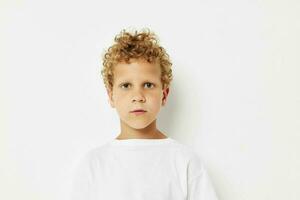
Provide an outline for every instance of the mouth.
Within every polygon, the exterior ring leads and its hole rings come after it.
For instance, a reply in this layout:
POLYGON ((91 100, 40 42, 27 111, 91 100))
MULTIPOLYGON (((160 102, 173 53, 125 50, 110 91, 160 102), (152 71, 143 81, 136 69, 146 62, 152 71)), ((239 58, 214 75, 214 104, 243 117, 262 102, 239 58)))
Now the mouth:
POLYGON ((131 113, 135 115, 135 116, 144 115, 147 111, 139 109, 138 110, 134 110, 129 113, 131 113))
POLYGON ((132 113, 136 115, 139 115, 144 113, 148 111, 141 109, 136 109, 129 112, 132 113))
POLYGON ((140 113, 147 112, 145 110, 141 109, 137 109, 129 112, 134 113, 140 113))

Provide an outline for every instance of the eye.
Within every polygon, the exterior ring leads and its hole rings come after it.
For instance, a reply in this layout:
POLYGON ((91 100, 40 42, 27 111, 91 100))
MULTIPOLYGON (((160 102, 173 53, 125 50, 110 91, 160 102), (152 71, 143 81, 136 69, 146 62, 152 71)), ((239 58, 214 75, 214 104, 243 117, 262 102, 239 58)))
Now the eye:
POLYGON ((152 83, 148 82, 144 84, 146 85, 150 86, 149 85, 154 87, 154 85, 152 83))
MULTIPOLYGON (((154 87, 154 84, 149 82, 148 82, 143 85, 147 85, 147 88, 152 88, 154 87), (151 87, 151 86, 152 86, 153 87, 151 87)), ((122 83, 120 87, 123 88, 125 88, 126 89, 129 87, 127 86, 131 84, 129 83, 124 83, 123 85, 122 83), (123 87, 123 86, 124 86, 125 87, 123 87)))
MULTIPOLYGON (((125 83, 121 85, 121 88, 124 86, 130 85, 127 83, 125 83)), ((127 88, 126 86, 125 88, 127 88)))

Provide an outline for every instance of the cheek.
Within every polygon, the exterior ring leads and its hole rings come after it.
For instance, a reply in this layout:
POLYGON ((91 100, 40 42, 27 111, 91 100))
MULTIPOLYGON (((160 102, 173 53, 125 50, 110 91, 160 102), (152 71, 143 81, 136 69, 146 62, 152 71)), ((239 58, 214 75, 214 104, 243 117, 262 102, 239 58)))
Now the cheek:
POLYGON ((128 106, 128 101, 126 101, 126 98, 119 98, 117 102, 116 101, 116 106, 119 110, 123 110, 127 108, 128 106))
POLYGON ((152 97, 147 99, 149 100, 148 102, 151 106, 152 107, 157 110, 159 110, 160 106, 161 108, 162 100, 162 95, 160 94, 155 95, 157 96, 152 96, 152 97))
POLYGON ((128 98, 121 94, 115 94, 114 98, 114 102, 116 107, 118 110, 122 110, 126 109, 127 106, 128 108, 128 100, 127 100, 128 98))

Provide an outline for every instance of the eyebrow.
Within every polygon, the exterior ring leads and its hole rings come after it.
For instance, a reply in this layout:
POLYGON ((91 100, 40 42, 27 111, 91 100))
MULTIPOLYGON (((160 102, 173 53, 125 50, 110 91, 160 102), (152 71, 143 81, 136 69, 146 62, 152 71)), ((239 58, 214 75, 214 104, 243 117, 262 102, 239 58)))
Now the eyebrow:
MULTIPOLYGON (((118 83, 131 83, 131 81, 123 80, 125 81, 121 81, 118 83)), ((142 83, 151 82, 157 82, 155 81, 150 80, 146 80, 141 82, 144 82, 142 83)))
MULTIPOLYGON (((126 83, 131 83, 131 81, 127 80, 122 80, 118 82, 118 86, 119 85, 126 83)), ((143 85, 145 83, 151 82, 149 83, 157 83, 157 81, 155 80, 150 80, 146 79, 148 80, 142 81, 143 85)))

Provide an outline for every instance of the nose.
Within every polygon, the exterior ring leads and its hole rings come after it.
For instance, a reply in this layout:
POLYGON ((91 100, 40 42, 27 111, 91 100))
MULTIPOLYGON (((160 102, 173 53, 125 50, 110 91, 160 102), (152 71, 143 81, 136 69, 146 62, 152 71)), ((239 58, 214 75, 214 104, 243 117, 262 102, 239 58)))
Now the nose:
POLYGON ((134 101, 145 102, 145 98, 141 91, 139 90, 137 91, 135 91, 133 95, 132 99, 133 103, 134 101))

